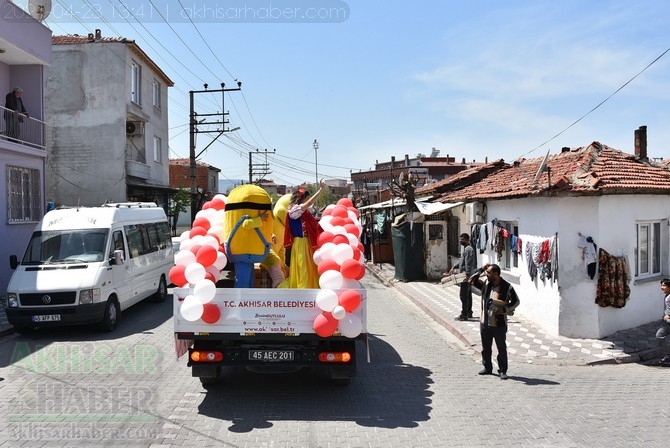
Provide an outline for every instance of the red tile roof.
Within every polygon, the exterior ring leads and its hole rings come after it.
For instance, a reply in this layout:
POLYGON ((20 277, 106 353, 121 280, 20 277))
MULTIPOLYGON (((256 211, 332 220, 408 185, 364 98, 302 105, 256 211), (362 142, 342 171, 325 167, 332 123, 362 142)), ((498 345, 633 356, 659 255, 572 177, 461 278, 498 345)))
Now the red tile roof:
MULTIPOLYGON (((445 192, 439 201, 448 202, 479 199, 493 199, 538 196, 625 194, 670 194, 670 169, 662 164, 642 160, 633 155, 611 148, 598 142, 594 142, 588 146, 573 149, 549 156, 547 162, 548 170, 543 170, 535 180, 537 174, 544 157, 518 160, 511 165, 506 164, 482 179, 455 191, 445 192)), ((469 170, 456 175, 462 176, 467 174, 469 170)), ((454 181, 454 175, 445 181, 454 181)))

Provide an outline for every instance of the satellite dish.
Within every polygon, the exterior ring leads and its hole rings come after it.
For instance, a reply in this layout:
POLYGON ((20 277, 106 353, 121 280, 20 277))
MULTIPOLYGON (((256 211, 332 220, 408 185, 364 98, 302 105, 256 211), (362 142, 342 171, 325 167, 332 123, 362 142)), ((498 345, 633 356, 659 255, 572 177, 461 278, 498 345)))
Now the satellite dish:
POLYGON ((31 16, 40 22, 41 22, 48 17, 50 13, 52 8, 52 4, 51 0, 29 0, 28 5, 28 10, 31 16))
POLYGON ((550 148, 547 153, 543 159, 539 167, 533 182, 536 185, 541 175, 545 170, 546 172, 548 158, 550 153, 550 148))

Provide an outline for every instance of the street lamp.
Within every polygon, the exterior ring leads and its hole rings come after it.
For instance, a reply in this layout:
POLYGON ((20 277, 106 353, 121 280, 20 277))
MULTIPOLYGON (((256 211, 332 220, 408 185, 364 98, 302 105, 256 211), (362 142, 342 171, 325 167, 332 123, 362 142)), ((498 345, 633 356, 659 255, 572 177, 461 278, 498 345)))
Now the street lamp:
POLYGON ((313 142, 313 146, 315 153, 315 188, 319 189, 318 188, 319 183, 318 180, 318 168, 317 155, 317 151, 319 147, 319 144, 316 138, 313 142))

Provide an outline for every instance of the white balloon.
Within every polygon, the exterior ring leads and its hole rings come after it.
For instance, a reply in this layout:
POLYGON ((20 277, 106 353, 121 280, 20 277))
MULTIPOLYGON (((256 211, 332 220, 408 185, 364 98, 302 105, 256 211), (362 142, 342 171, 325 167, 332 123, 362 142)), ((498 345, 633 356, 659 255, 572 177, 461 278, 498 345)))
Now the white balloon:
POLYGON ((322 310, 327 312, 331 312, 338 304, 338 297, 335 291, 328 289, 321 289, 317 295, 316 299, 316 303, 318 307, 322 310))
POLYGON ((342 319, 346 316, 346 312, 345 308, 340 305, 335 306, 332 311, 332 315, 335 319, 340 320, 342 319))
POLYGON ((328 270, 320 276, 319 281, 320 288, 325 289, 341 289, 343 282, 343 278, 340 272, 332 270, 328 270))
POLYGON ((331 215, 325 215, 320 218, 319 223, 325 231, 327 229, 323 226, 325 225, 331 227, 332 227, 331 222, 333 218, 331 215))
POLYGON ((202 304, 207 303, 212 301, 216 293, 216 285, 212 281, 207 279, 203 279, 195 283, 193 290, 193 294, 202 304))
POLYGON ((344 278, 343 281, 342 288, 340 289, 347 290, 351 289, 354 290, 358 290, 363 289, 362 285, 358 280, 354 279, 350 279, 344 278))
POLYGON ((358 220, 358 218, 354 212, 350 210, 348 210, 347 213, 349 218, 356 223, 358 220))
POLYGON ((182 232, 180 236, 179 237, 180 242, 184 242, 184 241, 189 239, 190 237, 190 230, 189 230, 182 232))
POLYGON ((208 234, 202 238, 200 244, 204 246, 204 245, 208 245, 218 250, 219 248, 219 243, 217 239, 213 236, 208 234))
POLYGON ((361 319, 356 315, 348 313, 344 318, 339 320, 338 326, 340 333, 344 336, 349 338, 353 338, 359 335, 362 331, 363 327, 361 319))
POLYGON ((180 307, 180 313, 183 318, 188 321, 194 322, 201 318, 204 310, 204 306, 195 296, 191 295, 187 295, 182 303, 180 307))
MULTIPOLYGON (((327 212, 329 212, 336 207, 336 204, 330 204, 324 209, 324 213, 327 212)), ((330 215, 325 215, 328 216, 332 216, 330 215)))
POLYGON ((333 260, 337 262, 340 266, 344 261, 353 258, 353 248, 348 244, 342 243, 337 245, 333 250, 332 255, 333 260))
POLYGON ((313 259, 314 263, 318 266, 323 260, 322 257, 323 251, 322 253, 321 249, 317 249, 314 253, 313 255, 313 259))
POLYGON ((345 234, 347 233, 346 229, 342 226, 333 226, 331 230, 329 231, 335 235, 341 234, 345 234))
POLYGON ((212 199, 219 199, 223 201, 224 203, 227 202, 227 198, 225 194, 219 193, 220 194, 216 194, 212 199))
POLYGON ((180 247, 180 251, 174 255, 174 259, 175 265, 180 265, 187 266, 195 262, 196 260, 195 254, 194 254, 189 250, 182 245, 186 243, 185 241, 180 247))
POLYGON ((354 234, 348 233, 346 235, 349 241, 349 245, 357 247, 358 245, 359 239, 354 234))
MULTIPOLYGON (((207 234, 220 239, 224 237, 223 236, 224 228, 222 224, 215 224, 208 230, 207 234)), ((217 239, 217 243, 218 245, 218 241, 217 239)))
POLYGON ((191 249, 195 244, 194 240, 192 239, 188 239, 181 243, 180 244, 180 251, 190 251, 191 249))
POLYGON ((319 250, 321 251, 321 259, 324 260, 329 260, 333 259, 333 250, 334 250, 336 246, 337 245, 331 242, 328 242, 323 244, 319 250))
POLYGON ((198 283, 200 281, 205 279, 206 271, 204 267, 200 263, 195 262, 186 266, 184 273, 185 278, 189 283, 194 284, 198 283))
POLYGON ((214 264, 219 270, 223 270, 224 268, 227 264, 227 258, 225 254, 225 253, 219 251, 217 255, 217 259, 214 264))
POLYGON ((206 272, 210 274, 214 277, 215 281, 215 282, 221 279, 221 271, 214 265, 212 265, 206 268, 206 272))

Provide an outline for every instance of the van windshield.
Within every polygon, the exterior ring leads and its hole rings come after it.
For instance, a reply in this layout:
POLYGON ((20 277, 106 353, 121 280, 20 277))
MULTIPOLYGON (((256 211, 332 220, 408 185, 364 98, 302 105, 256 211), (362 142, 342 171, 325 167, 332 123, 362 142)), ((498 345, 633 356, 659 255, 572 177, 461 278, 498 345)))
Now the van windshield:
POLYGON ((48 231, 35 231, 32 236, 21 264, 26 265, 34 265, 56 263, 82 263, 101 262, 104 258, 106 243, 106 238, 109 232, 107 229, 88 229, 86 230, 48 231))

